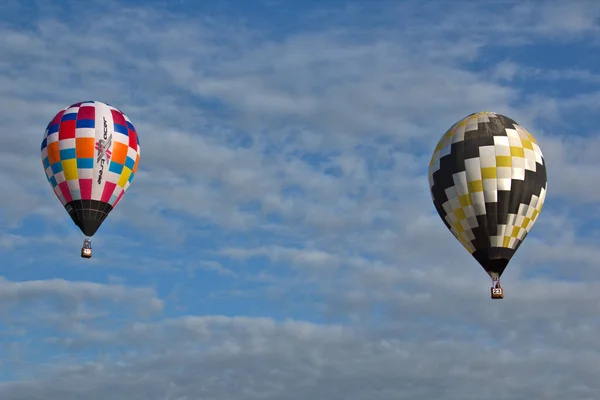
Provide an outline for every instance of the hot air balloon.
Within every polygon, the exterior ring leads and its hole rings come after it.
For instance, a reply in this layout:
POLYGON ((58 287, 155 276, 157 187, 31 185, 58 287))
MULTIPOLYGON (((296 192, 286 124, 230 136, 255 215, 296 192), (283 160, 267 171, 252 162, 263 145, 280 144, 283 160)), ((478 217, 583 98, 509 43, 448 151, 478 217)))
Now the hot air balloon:
POLYGON ((42 163, 48 180, 55 194, 83 235, 84 241, 80 257, 91 258, 92 254, 91 240, 108 215, 120 201, 130 185, 139 165, 140 153, 139 137, 133 125, 127 116, 113 106, 97 101, 86 101, 71 105, 59 112, 48 124, 42 142, 41 149, 42 163))
POLYGON ((492 279, 491 299, 500 299, 505 296, 500 282, 500 277, 536 221, 543 206, 547 188, 546 166, 542 153, 533 136, 523 127, 508 117, 492 112, 477 112, 469 115, 455 124, 442 136, 431 158, 428 175, 433 203, 445 225, 479 263, 492 279))

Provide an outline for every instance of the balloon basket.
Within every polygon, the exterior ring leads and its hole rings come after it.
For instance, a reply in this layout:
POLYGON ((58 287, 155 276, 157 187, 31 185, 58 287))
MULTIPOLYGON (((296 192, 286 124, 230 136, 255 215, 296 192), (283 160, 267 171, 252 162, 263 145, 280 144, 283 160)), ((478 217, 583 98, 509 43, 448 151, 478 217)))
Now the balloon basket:
POLYGON ((84 241, 83 248, 82 246, 81 253, 81 257, 84 258, 88 258, 88 259, 92 257, 92 253, 91 240, 86 238, 84 241))
POLYGON ((91 258, 92 256, 92 251, 93 250, 89 249, 82 248, 81 253, 81 257, 84 258, 91 258))
POLYGON ((503 299, 504 297, 503 288, 499 287, 492 287, 491 290, 491 298, 494 299, 503 299))

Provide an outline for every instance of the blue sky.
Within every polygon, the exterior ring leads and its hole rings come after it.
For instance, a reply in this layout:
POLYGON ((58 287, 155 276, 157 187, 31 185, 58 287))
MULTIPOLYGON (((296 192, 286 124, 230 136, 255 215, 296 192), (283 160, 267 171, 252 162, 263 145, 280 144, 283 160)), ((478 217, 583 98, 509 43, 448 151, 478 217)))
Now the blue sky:
POLYGON ((600 97, 600 5, 593 1, 561 2, 494 1, 483 7, 467 1, 446 2, 236 1, 123 2, 9 1, 0 5, 0 185, 0 398, 5 399, 198 399, 478 399, 490 395, 494 379, 505 389, 495 399, 599 399, 597 330, 599 237, 600 97), (426 173, 432 150, 443 133, 460 118, 483 109, 511 116, 535 135, 548 165, 548 198, 539 220, 502 277, 507 296, 501 303, 489 300, 489 277, 446 229, 431 204, 426 173), (80 235, 46 182, 38 150, 47 122, 65 106, 89 98, 113 104, 130 117, 139 132, 142 151, 139 171, 125 197, 98 231, 91 261, 79 258, 80 235))

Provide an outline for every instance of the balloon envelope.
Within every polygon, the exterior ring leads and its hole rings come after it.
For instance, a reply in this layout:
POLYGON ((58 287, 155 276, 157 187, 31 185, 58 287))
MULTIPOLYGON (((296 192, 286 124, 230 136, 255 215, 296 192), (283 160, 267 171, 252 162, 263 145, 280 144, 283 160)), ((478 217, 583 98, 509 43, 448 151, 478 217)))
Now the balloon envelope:
POLYGON ((490 112, 480 112, 469 115, 452 126, 441 138, 431 159, 429 170, 429 180, 432 198, 436 209, 446 226, 461 243, 473 256, 493 279, 500 277, 511 259, 533 226, 543 206, 546 195, 547 182, 545 162, 541 151, 532 135, 524 128, 508 117, 490 112))
POLYGON ((98 101, 87 101, 74 104, 62 110, 51 120, 46 129, 41 147, 42 163, 48 180, 54 192, 73 220, 85 236, 92 237, 110 212, 119 202, 129 187, 139 165, 140 153, 139 139, 136 131, 129 118, 116 108, 98 101))

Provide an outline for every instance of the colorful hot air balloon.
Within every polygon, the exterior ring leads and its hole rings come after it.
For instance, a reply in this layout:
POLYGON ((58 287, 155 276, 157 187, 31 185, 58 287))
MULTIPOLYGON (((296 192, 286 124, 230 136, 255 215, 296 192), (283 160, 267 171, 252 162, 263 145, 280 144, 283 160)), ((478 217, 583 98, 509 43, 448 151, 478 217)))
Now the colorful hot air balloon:
POLYGON ((508 117, 491 112, 480 112, 469 115, 452 126, 441 138, 431 159, 429 170, 429 180, 432 198, 436 209, 446 226, 481 265, 493 280, 492 298, 503 298, 503 290, 500 284, 500 277, 511 259, 531 229, 539 215, 546 196, 547 182, 545 162, 541 151, 532 135, 524 128, 508 117))
POLYGON ((107 104, 96 101, 87 101, 74 104, 59 112, 47 126, 41 146, 42 162, 48 180, 56 195, 84 236, 84 243, 81 256, 89 259, 92 255, 91 240, 104 220, 121 199, 130 185, 139 165, 140 153, 139 137, 131 121, 119 110, 107 104))

